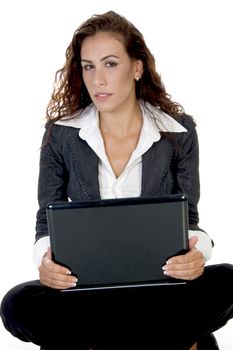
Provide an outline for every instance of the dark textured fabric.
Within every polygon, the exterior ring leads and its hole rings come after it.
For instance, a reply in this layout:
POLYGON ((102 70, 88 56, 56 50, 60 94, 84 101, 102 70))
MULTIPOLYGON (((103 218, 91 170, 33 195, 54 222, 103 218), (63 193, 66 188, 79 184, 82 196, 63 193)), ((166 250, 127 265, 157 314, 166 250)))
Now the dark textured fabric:
POLYGON ((81 350, 90 348, 99 349, 157 349, 157 344, 163 344, 164 349, 174 348, 181 350, 187 350, 196 341, 202 341, 203 337, 223 326, 233 315, 233 286, 229 281, 233 279, 233 265, 222 264, 224 265, 211 265, 205 268, 205 273, 201 277, 182 286, 171 286, 114 290, 110 291, 62 292, 43 287, 37 280, 14 287, 5 297, 2 302, 1 311, 2 318, 6 328, 14 335, 25 341, 30 341, 49 349, 58 348, 62 344, 66 344, 66 348, 81 350))
MULTIPOLYGON (((61 200, 66 201, 68 197, 72 200, 80 200, 99 199, 100 197, 98 178, 98 157, 85 141, 79 137, 79 129, 55 124, 52 128, 51 134, 47 143, 41 150, 38 192, 39 210, 37 214, 36 235, 36 240, 48 234, 46 212, 46 207, 49 202, 61 200)), ((200 194, 199 185, 199 176, 198 167, 199 163, 197 134, 194 123, 190 117, 180 117, 179 121, 187 130, 187 132, 173 133, 170 138, 162 138, 153 144, 151 148, 142 156, 142 184, 141 196, 156 195, 164 195, 174 193, 184 193, 188 196, 189 210, 189 220, 191 229, 196 229, 199 222, 197 206, 200 194)), ((48 138, 46 129, 43 142, 48 138)))

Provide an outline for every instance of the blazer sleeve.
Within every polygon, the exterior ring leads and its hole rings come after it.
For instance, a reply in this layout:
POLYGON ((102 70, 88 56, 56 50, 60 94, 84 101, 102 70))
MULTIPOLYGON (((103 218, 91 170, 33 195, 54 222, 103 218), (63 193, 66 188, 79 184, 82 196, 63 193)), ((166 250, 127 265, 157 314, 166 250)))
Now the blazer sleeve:
POLYGON ((196 130, 196 125, 192 119, 192 118, 188 116, 184 116, 182 124, 186 127, 187 131, 178 135, 178 141, 176 146, 175 167, 175 173, 177 192, 185 193, 188 197, 189 213, 189 224, 191 230, 199 230, 198 223, 199 223, 198 206, 200 195, 199 167, 199 149, 198 138, 196 130))
POLYGON ((49 125, 46 125, 46 129, 42 140, 42 144, 40 154, 38 189, 38 201, 39 207, 36 218, 36 241, 40 238, 48 235, 46 208, 49 202, 58 201, 68 201, 67 190, 68 174, 63 157, 62 150, 62 128, 60 128, 55 125, 49 130, 49 125))

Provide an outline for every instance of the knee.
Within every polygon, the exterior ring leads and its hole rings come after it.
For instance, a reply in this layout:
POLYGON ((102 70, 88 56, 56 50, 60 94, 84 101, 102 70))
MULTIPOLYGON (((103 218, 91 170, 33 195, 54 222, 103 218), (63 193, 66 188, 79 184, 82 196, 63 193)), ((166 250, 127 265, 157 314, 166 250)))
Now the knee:
POLYGON ((216 277, 225 279, 226 277, 232 278, 233 274, 233 265, 228 263, 221 263, 223 264, 210 265, 206 267, 206 271, 208 276, 213 276, 213 279, 217 278, 216 277))
POLYGON ((4 324, 7 325, 9 319, 15 319, 16 317, 21 304, 21 300, 22 291, 24 287, 23 283, 22 285, 18 285, 9 290, 3 298, 1 302, 1 304, 0 313, 4 324))
POLYGON ((228 280, 228 278, 231 279, 233 278, 233 265, 228 263, 224 263, 222 264, 216 265, 216 275, 220 278, 222 277, 223 280, 228 280))
POLYGON ((216 295, 223 300, 230 302, 233 304, 233 285, 231 282, 233 279, 233 264, 224 263, 223 264, 211 265, 207 268, 207 272, 204 277, 204 287, 208 292, 209 290, 209 294, 213 296, 213 298, 216 298, 216 295))
POLYGON ((22 317, 22 315, 27 307, 28 302, 28 298, 30 294, 30 285, 33 289, 38 282, 37 281, 34 281, 30 282, 24 283, 17 285, 8 291, 1 301, 0 314, 2 318, 4 324, 8 329, 8 325, 14 320, 15 321, 22 317))

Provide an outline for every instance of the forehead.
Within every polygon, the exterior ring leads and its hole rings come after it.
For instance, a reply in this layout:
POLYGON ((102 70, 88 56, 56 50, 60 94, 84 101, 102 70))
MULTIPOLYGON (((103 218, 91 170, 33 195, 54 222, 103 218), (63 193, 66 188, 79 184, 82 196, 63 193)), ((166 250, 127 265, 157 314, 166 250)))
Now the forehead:
POLYGON ((84 59, 89 59, 97 57, 101 58, 110 55, 125 55, 127 54, 123 43, 123 38, 119 34, 107 32, 102 32, 89 37, 85 38, 81 46, 81 58, 84 59))

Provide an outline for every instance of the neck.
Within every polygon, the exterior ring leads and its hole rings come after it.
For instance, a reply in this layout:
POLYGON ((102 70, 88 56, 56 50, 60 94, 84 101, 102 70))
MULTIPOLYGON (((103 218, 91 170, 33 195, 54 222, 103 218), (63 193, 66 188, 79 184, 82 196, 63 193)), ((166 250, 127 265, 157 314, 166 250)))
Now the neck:
POLYGON ((120 137, 124 137, 130 133, 134 132, 139 129, 141 129, 142 123, 142 114, 140 106, 139 106, 138 102, 131 106, 126 109, 119 111, 108 113, 99 113, 99 121, 100 129, 103 134, 110 134, 115 135, 120 137))

